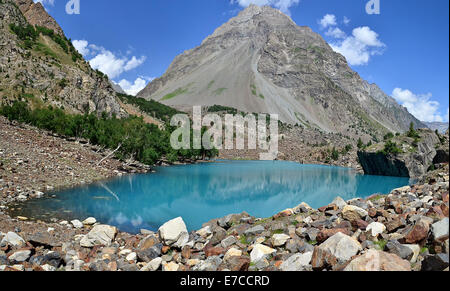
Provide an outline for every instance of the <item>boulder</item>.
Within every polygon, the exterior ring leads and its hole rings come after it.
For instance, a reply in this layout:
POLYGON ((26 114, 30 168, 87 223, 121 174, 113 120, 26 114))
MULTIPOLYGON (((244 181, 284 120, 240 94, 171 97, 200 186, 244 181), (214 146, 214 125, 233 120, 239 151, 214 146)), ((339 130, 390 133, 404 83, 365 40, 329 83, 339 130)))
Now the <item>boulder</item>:
POLYGON ((12 246, 19 247, 25 245, 25 243, 24 239, 15 233, 13 232, 8 232, 3 238, 0 244, 0 245, 7 244, 11 245, 12 246))
POLYGON ((414 254, 413 250, 409 247, 401 244, 397 241, 390 241, 386 244, 386 248, 389 253, 391 253, 395 254, 401 258, 406 260, 411 261, 414 255, 414 254))
POLYGON ((162 263, 162 258, 159 257, 154 259, 145 265, 141 270, 142 271, 157 271, 160 267, 162 263))
POLYGON ((285 234, 274 234, 272 237, 272 245, 275 247, 280 247, 286 244, 287 240, 291 239, 289 238, 291 237, 285 234))
POLYGON ((411 271, 411 266, 409 261, 402 259, 396 255, 377 250, 371 249, 364 254, 354 259, 345 267, 344 271, 411 271))
POLYGON ((442 254, 432 255, 426 255, 422 263, 422 267, 421 271, 442 271, 447 268, 449 267, 449 256, 450 255, 441 253, 442 254))
POLYGON ((343 209, 344 207, 348 205, 342 198, 338 196, 338 197, 335 198, 331 204, 332 204, 336 205, 339 209, 343 209))
POLYGON ((413 226, 408 230, 406 232, 404 236, 404 239, 407 244, 412 244, 419 243, 424 240, 428 237, 429 229, 429 224, 421 218, 420 220, 416 222, 414 226, 413 226))
POLYGON ((353 221, 357 220, 362 219, 368 215, 368 212, 365 210, 359 207, 351 205, 347 205, 343 208, 342 212, 343 218, 349 221, 353 221))
POLYGON ((83 228, 84 225, 78 220, 72 220, 71 223, 72 224, 74 228, 79 229, 83 228))
POLYGON ((230 236, 221 241, 221 246, 224 248, 226 248, 233 245, 234 244, 238 242, 237 238, 233 236, 230 236))
POLYGON ((250 254, 250 259, 252 263, 255 263, 263 259, 268 257, 273 254, 276 253, 276 250, 261 244, 257 244, 255 245, 254 245, 252 250, 250 254))
POLYGON ((115 227, 107 225, 97 225, 86 235, 81 239, 80 244, 82 247, 86 247, 88 248, 93 247, 97 245, 100 245, 109 246, 114 239, 117 233, 117 229, 115 227))
POLYGON ((230 248, 225 254, 223 260, 224 262, 228 262, 231 257, 241 257, 242 255, 242 251, 234 248, 230 248))
POLYGON ((163 224, 158 230, 159 236, 163 242, 167 245, 171 245, 177 243, 182 243, 177 241, 180 239, 180 238, 185 241, 186 241, 186 234, 188 234, 188 232, 185 224, 182 218, 178 217, 163 224))
POLYGON ((367 226, 366 231, 370 231, 370 234, 374 237, 378 237, 378 235, 382 234, 386 229, 385 225, 381 223, 377 222, 372 222, 367 226))
POLYGON ((449 218, 447 217, 433 224, 432 225, 432 229, 433 237, 436 241, 441 242, 443 242, 449 238, 449 218))
POLYGON ((82 222, 85 225, 89 225, 87 226, 93 225, 97 222, 95 218, 91 217, 90 217, 86 219, 82 222))
POLYGON ((247 235, 251 235, 254 236, 260 234, 265 231, 265 228, 261 225, 257 225, 249 229, 244 232, 246 236, 247 235))
POLYGON ((310 264, 312 257, 313 252, 306 252, 308 253, 300 254, 294 254, 281 264, 280 269, 280 270, 285 271, 303 271, 308 270, 311 268, 310 264))
POLYGON ((334 267, 338 265, 343 264, 348 261, 360 251, 362 250, 362 246, 357 240, 342 233, 338 232, 320 245, 315 247, 312 257, 312 267, 315 269, 322 269, 328 266, 334 267))
POLYGON ((9 255, 9 260, 16 263, 19 263, 27 261, 31 254, 31 251, 29 250, 20 250, 22 251, 18 251, 14 252, 10 257, 9 255))

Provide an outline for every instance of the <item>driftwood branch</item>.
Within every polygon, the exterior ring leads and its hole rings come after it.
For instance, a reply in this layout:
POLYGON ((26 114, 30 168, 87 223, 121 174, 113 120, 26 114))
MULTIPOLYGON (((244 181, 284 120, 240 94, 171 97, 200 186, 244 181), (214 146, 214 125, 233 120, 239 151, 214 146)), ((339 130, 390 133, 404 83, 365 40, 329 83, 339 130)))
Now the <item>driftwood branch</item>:
POLYGON ((122 144, 118 144, 120 145, 112 152, 106 156, 101 160, 97 163, 97 166, 99 166, 103 161, 107 159, 113 155, 121 148, 122 144))

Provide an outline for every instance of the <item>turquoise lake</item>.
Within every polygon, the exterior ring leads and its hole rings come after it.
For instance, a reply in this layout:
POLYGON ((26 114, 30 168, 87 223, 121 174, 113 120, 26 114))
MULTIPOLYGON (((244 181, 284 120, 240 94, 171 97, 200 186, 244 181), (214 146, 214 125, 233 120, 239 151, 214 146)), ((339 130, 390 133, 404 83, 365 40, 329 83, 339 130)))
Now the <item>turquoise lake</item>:
POLYGON ((368 176, 357 174, 354 170, 345 168, 315 165, 302 165, 294 162, 272 161, 220 161, 220 162, 156 168, 157 172, 152 174, 124 176, 103 182, 54 193, 50 193, 52 197, 28 201, 19 205, 14 214, 48 221, 53 217, 64 219, 84 219, 91 216, 103 223, 116 226, 123 231, 137 233, 143 228, 156 231, 164 222, 179 216, 183 218, 189 230, 197 230, 207 221, 233 213, 247 212, 255 217, 269 217, 287 208, 292 208, 304 201, 314 208, 318 208, 327 205, 338 195, 347 200, 357 197, 367 197, 375 193, 387 194, 392 190, 409 184, 409 179, 394 177, 368 176))

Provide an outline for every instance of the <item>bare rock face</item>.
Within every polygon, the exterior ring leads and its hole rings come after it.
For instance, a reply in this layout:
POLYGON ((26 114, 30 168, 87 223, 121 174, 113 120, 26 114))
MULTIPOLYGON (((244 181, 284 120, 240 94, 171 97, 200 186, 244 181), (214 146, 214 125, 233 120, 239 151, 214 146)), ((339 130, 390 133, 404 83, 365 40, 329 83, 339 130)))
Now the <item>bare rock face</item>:
POLYGON ((363 151, 358 152, 358 157, 366 175, 372 175, 410 177, 416 179, 423 177, 433 164, 448 163, 448 136, 439 136, 433 131, 426 129, 422 129, 418 131, 420 137, 417 142, 410 138, 404 136, 400 137, 395 137, 393 140, 402 152, 398 154, 386 153, 382 151, 385 143, 381 143, 363 151))
POLYGON ((176 57, 165 74, 152 82, 138 94, 138 97, 157 100, 169 105, 186 108, 196 105, 210 106, 215 104, 237 108, 245 112, 277 113, 282 121, 293 124, 299 124, 307 128, 315 128, 328 132, 338 132, 349 134, 363 131, 368 136, 377 134, 388 129, 392 131, 406 131, 411 121, 419 127, 426 127, 391 98, 385 94, 374 84, 369 84, 350 68, 342 55, 335 53, 319 34, 314 33, 310 28, 298 26, 287 16, 275 9, 268 7, 249 6, 238 15, 220 27, 199 46, 176 57))
POLYGON ((64 35, 63 31, 59 25, 45 10, 41 3, 35 3, 31 0, 13 0, 17 5, 27 20, 31 25, 36 25, 48 28, 52 30, 63 37, 64 35))
POLYGON ((43 8, 40 3, 34 4, 32 0, 5 0, 0 2, 0 97, 3 101, 10 102, 14 100, 26 98, 34 103, 42 103, 63 109, 70 113, 88 113, 92 112, 114 114, 118 116, 127 116, 116 99, 116 93, 105 76, 93 70, 88 63, 81 58, 75 58, 75 53, 58 24, 43 8), (19 26, 25 26, 29 24, 43 26, 53 30, 55 34, 60 35, 67 45, 67 51, 50 37, 40 34, 35 41, 27 45, 10 29, 10 23, 19 26))

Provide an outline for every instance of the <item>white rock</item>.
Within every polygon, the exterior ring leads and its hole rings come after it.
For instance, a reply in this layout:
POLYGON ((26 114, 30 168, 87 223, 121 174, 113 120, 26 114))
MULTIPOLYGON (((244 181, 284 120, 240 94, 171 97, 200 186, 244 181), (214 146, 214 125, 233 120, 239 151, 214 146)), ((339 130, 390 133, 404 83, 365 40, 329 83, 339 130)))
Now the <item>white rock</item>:
POLYGON ((311 261, 313 252, 308 252, 303 254, 297 253, 290 257, 285 261, 281 264, 280 269, 283 271, 304 271, 307 266, 309 266, 311 261))
POLYGON ((51 233, 49 232, 53 232, 56 230, 54 228, 50 227, 47 229, 47 232, 51 233))
POLYGON ((85 225, 89 225, 87 226, 93 225, 97 222, 95 218, 94 217, 90 217, 86 219, 82 222, 85 225))
POLYGON ((74 227, 74 228, 79 229, 83 228, 83 224, 78 220, 72 220, 71 223, 74 227))
POLYGON ((275 247, 279 247, 285 245, 287 241, 287 240, 291 239, 289 238, 291 237, 285 234, 274 234, 272 237, 272 245, 275 247))
POLYGON ((341 209, 348 205, 342 198, 338 196, 339 197, 337 197, 333 200, 331 204, 335 204, 339 209, 341 209))
POLYGON ((436 241, 442 242, 449 238, 449 219, 450 218, 446 217, 440 221, 433 224, 432 225, 432 229, 433 237, 434 237, 436 241))
POLYGON ((339 232, 326 240, 326 241, 317 247, 316 247, 315 251, 322 251, 329 254, 333 255, 339 262, 347 262, 352 257, 362 250, 362 246, 357 240, 339 232))
POLYGON ((165 271, 178 271, 179 267, 179 265, 178 264, 173 262, 168 262, 170 263, 162 263, 162 270, 165 271))
POLYGON ((1 242, 0 244, 7 243, 13 246, 21 246, 25 245, 25 243, 24 239, 15 233, 13 232, 8 232, 4 237, 1 242))
POLYGON ((126 256, 126 260, 130 262, 133 262, 137 260, 137 254, 134 252, 131 253, 126 256))
POLYGON ((83 247, 93 247, 97 245, 100 245, 109 246, 115 237, 117 230, 115 227, 107 225, 97 225, 86 235, 81 239, 80 244, 83 247))
POLYGON ((180 217, 174 219, 167 222, 159 228, 158 233, 159 233, 159 237, 163 240, 166 245, 171 245, 178 242, 177 241, 182 237, 189 233, 188 232, 185 224, 182 218, 180 217))
POLYGON ((377 222, 372 222, 367 226, 366 231, 371 231, 371 235, 374 237, 376 237, 384 232, 386 229, 385 225, 381 223, 377 222))
POLYGON ((159 258, 156 258, 151 261, 140 270, 142 271, 157 271, 161 265, 162 263, 162 258, 158 257, 159 258))
POLYGON ((119 254, 121 256, 126 256, 131 253, 132 253, 132 250, 128 249, 124 249, 120 251, 119 254))
POLYGON ((402 246, 408 247, 413 252, 413 256, 410 261, 411 263, 415 263, 416 262, 421 250, 420 246, 416 244, 405 244, 402 246))
POLYGON ((24 262, 30 257, 31 253, 31 251, 29 250, 23 250, 21 251, 17 251, 12 254, 9 258, 10 261, 18 262, 19 263, 24 262))
POLYGON ((208 236, 212 234, 212 232, 210 226, 207 226, 197 231, 196 233, 203 238, 207 238, 208 236))
POLYGON ((276 250, 261 244, 257 244, 255 245, 254 245, 250 255, 251 262, 255 263, 262 259, 267 257, 277 252, 276 251, 276 250))
POLYGON ((190 259, 187 261, 187 265, 191 267, 199 264, 200 262, 200 260, 198 259, 190 259))
POLYGON ((242 251, 235 248, 230 248, 226 253, 223 260, 226 262, 232 257, 238 256, 237 257, 243 256, 242 255, 242 251))
POLYGON ((56 268, 55 267, 48 264, 43 265, 41 266, 44 271, 52 272, 56 271, 56 268))

